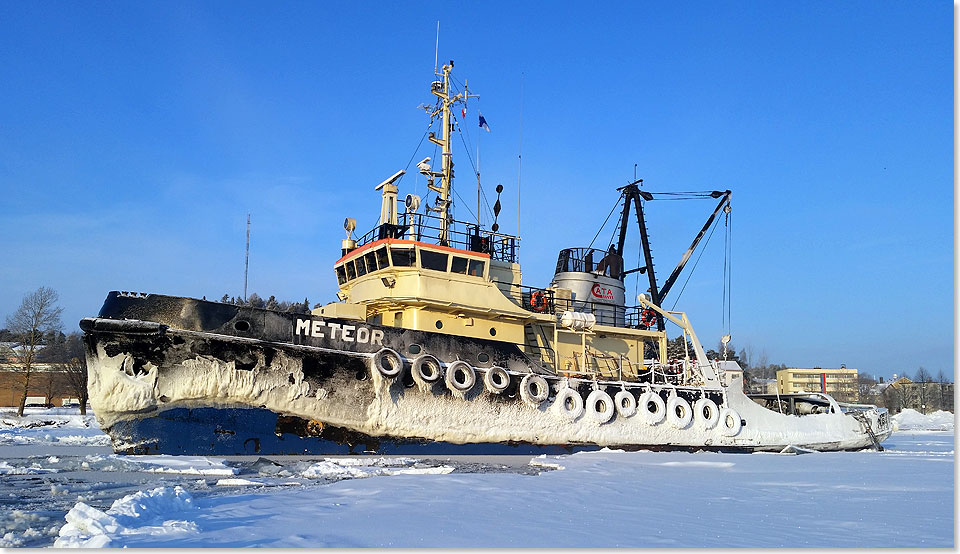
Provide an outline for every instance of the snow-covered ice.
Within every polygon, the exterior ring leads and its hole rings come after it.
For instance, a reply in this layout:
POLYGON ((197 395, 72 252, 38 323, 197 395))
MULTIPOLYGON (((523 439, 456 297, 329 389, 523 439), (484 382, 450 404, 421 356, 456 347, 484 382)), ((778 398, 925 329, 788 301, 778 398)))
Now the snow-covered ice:
MULTIPOLYGON (((884 445, 887 451, 742 454, 603 451, 560 456, 342 457, 276 456, 272 457, 120 456, 98 446, 77 447, 39 438, 52 430, 15 424, 0 427, 0 436, 29 430, 37 441, 28 445, 0 442, 0 546, 219 547, 617 547, 954 547, 954 444, 952 416, 905 413, 898 415, 900 429, 884 445)), ((61 429, 78 423, 33 415, 61 429)))

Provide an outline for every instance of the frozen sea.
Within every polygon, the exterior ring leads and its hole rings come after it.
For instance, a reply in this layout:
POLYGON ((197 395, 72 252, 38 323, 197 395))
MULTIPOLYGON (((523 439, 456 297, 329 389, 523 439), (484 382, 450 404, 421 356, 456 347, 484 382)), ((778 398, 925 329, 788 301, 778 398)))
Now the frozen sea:
POLYGON ((34 410, 18 419, 11 409, 0 408, 0 546, 11 547, 453 547, 914 547, 955 548, 954 416, 944 412, 925 416, 909 410, 895 417, 900 429, 884 443, 885 451, 788 454, 744 454, 604 451, 558 456, 347 457, 291 456, 248 457, 116 456, 93 418, 68 409, 34 410))

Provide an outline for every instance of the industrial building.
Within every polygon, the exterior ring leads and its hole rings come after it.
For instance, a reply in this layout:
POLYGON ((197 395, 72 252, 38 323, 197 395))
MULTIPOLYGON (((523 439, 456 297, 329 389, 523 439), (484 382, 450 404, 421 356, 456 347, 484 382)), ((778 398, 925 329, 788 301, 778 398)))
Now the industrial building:
POLYGON ((858 370, 842 367, 837 369, 815 367, 817 368, 788 368, 777 372, 777 389, 780 394, 791 394, 805 392, 823 392, 832 396, 837 400, 843 402, 859 402, 858 383, 858 370))

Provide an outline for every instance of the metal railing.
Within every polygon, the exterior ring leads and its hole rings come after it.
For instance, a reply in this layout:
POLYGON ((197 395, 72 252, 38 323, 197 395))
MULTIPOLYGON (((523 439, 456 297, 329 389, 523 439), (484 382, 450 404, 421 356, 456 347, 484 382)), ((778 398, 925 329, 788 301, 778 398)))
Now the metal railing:
POLYGON ((447 227, 447 241, 439 241, 442 220, 433 214, 405 213, 399 218, 397 225, 381 224, 357 239, 357 248, 368 243, 387 238, 393 238, 418 241, 456 248, 469 251, 489 254, 492 259, 513 263, 518 262, 519 237, 498 233, 484 229, 476 224, 452 220, 447 227))

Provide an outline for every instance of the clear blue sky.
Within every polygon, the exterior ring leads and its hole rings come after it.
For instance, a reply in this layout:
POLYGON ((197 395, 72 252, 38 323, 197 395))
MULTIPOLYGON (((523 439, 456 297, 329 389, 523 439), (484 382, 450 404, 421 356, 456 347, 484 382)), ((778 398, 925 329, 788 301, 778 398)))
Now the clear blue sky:
MULTIPOLYGON (((517 158, 522 138, 521 229, 524 284, 548 285, 559 248, 589 244, 635 167, 650 191, 733 189, 732 343, 791 366, 854 367, 880 376, 926 369, 953 373, 953 5, 943 2, 894 2, 568 3, 467 2, 340 4, 328 2, 100 2, 5 2, 0 5, 0 226, 5 262, 0 270, 0 317, 11 314, 24 294, 44 284, 60 291, 67 331, 82 317, 95 315, 108 290, 122 289, 211 298, 242 293, 245 217, 252 212, 250 291, 290 300, 333 301, 343 217, 357 217, 361 233, 373 226, 380 210, 375 185, 408 163, 428 123, 418 104, 431 103, 436 21, 441 20, 440 60, 455 59, 455 75, 482 97, 468 107, 467 133, 474 157, 478 136, 485 191, 504 184, 502 231, 516 231, 517 158), (475 121, 478 107, 493 129, 481 137, 475 121)), ((687 310, 707 348, 721 336, 722 237, 718 231, 676 308, 687 310)), ((714 203, 649 203, 652 244, 661 281, 669 273, 714 203)), ((461 219, 477 193, 469 160, 456 152, 461 219)), ((401 194, 425 191, 413 171, 401 182, 401 194)))

